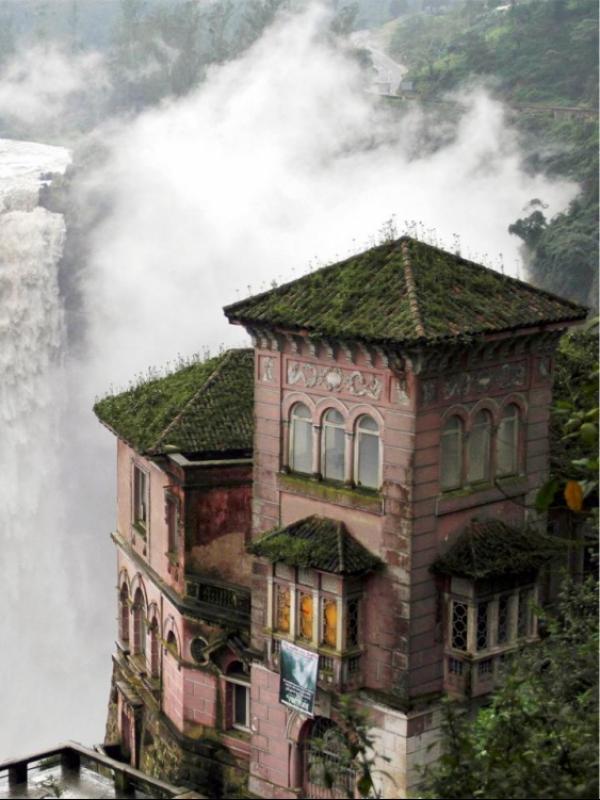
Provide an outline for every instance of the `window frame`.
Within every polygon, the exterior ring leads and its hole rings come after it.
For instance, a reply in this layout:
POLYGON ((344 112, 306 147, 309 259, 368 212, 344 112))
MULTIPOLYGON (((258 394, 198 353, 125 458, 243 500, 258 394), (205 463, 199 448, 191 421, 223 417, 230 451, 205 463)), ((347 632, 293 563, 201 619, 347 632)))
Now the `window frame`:
POLYGON ((380 425, 374 417, 367 413, 363 413, 357 419, 354 426, 354 447, 353 470, 353 482, 357 487, 374 491, 380 491, 382 480, 382 454, 380 425), (377 479, 376 486, 371 486, 361 483, 359 479, 359 471, 361 440, 364 436, 372 437, 377 439, 377 479), (361 428, 361 420, 370 419, 376 426, 376 431, 361 428))
POLYGON ((470 596, 462 595, 451 592, 445 592, 446 619, 444 641, 447 654, 453 657, 473 657, 479 659, 502 653, 515 648, 520 641, 535 640, 538 636, 537 626, 538 622, 534 609, 537 597, 538 583, 534 582, 520 585, 512 588, 478 594, 474 590, 470 596), (466 647, 462 650, 453 645, 454 604, 464 605, 467 610, 466 618, 467 624, 465 635, 466 647), (486 629, 487 647, 478 647, 479 633, 479 605, 487 604, 486 629), (506 639, 499 640, 499 614, 500 602, 503 598, 507 599, 506 623, 507 627, 506 639), (519 634, 519 611, 521 596, 525 596, 528 606, 525 620, 526 630, 524 635, 519 634))
POLYGON ((303 401, 297 401, 291 407, 288 418, 288 443, 287 466, 290 471, 302 475, 311 475, 313 471, 314 445, 312 414, 309 407, 303 401), (294 462, 296 429, 298 424, 307 425, 308 429, 310 446, 308 470, 306 471, 298 469, 294 462), (295 413, 300 406, 307 411, 307 416, 299 416, 295 413))
POLYGON ((150 474, 148 470, 140 466, 139 462, 133 461, 132 488, 132 502, 131 521, 132 527, 143 535, 145 535, 149 529, 150 511, 150 474), (143 484, 143 492, 139 492, 140 478, 143 484), (140 506, 143 506, 144 516, 140 516, 140 506), (140 505, 140 495, 143 493, 143 497, 140 505))
POLYGON ((455 413, 449 415, 444 421, 440 434, 440 487, 443 492, 450 492, 462 488, 465 484, 465 422, 462 417, 455 413), (457 483, 450 484, 444 481, 444 444, 451 435, 458 436, 458 446, 457 448, 460 458, 457 483), (456 431, 447 430, 448 426, 455 421, 459 424, 456 431))
POLYGON ((329 575, 313 569, 316 579, 311 585, 299 582, 299 570, 294 568, 293 577, 287 578, 275 575, 269 579, 269 597, 268 606, 270 610, 269 629, 276 638, 284 639, 313 650, 339 654, 354 653, 362 649, 363 623, 364 610, 363 603, 363 591, 356 586, 346 589, 341 578, 339 592, 322 586, 322 577, 329 575), (334 601, 336 605, 336 646, 324 642, 324 605, 325 601, 334 601), (290 609, 290 623, 288 631, 278 630, 278 586, 289 591, 290 609), (312 636, 309 641, 300 634, 302 624, 300 606, 302 595, 312 595, 312 636), (350 603, 357 603, 357 641, 354 645, 348 643, 347 629, 350 603))
POLYGON ((478 402, 468 413, 462 406, 448 409, 440 428, 439 455, 439 492, 443 495, 467 489, 474 491, 484 488, 492 488, 498 481, 521 476, 523 467, 523 438, 525 427, 525 411, 521 401, 509 396, 497 412, 495 404, 491 401, 478 402), (448 457, 445 453, 449 436, 459 436, 457 449, 460 455, 459 473, 461 479, 451 483, 445 478, 444 464, 448 457), (510 470, 502 470, 499 462, 500 444, 500 436, 503 424, 506 420, 513 421, 513 430, 510 450, 512 454, 512 464, 510 470), (486 452, 481 454, 484 473, 478 475, 474 473, 476 437, 487 430, 487 441, 483 440, 486 452), (448 426, 456 419, 457 426, 455 431, 447 430, 448 426), (485 423, 477 423, 482 414, 488 419, 485 423), (507 416, 511 408, 513 412, 511 416, 507 416))
POLYGON ((495 473, 493 462, 494 422, 492 413, 486 408, 479 408, 474 415, 466 439, 466 453, 462 456, 465 462, 464 479, 467 486, 476 486, 480 484, 489 484, 492 480, 495 473), (475 453, 475 446, 483 446, 484 453, 475 453), (473 474, 476 465, 482 468, 482 474, 473 474), (484 436, 481 440, 475 437, 484 436))
POLYGON ((520 455, 521 430, 522 426, 522 411, 518 404, 514 402, 508 402, 502 409, 497 428, 495 440, 496 444, 495 453, 495 473, 497 478, 507 478, 519 475, 521 462, 520 455), (499 456, 501 439, 501 433, 503 425, 509 420, 513 420, 513 427, 512 440, 510 444, 510 451, 512 455, 512 464, 509 471, 500 471, 500 460, 499 456), (506 416, 512 408, 515 413, 510 417, 506 416))
POLYGON ((223 677, 226 685, 226 692, 230 692, 230 697, 226 699, 226 704, 230 700, 231 717, 226 720, 226 730, 234 729, 247 733, 251 732, 251 716, 250 712, 251 700, 251 688, 250 677, 247 681, 240 677, 235 677, 226 673, 223 677), (242 687, 245 691, 245 705, 246 725, 236 721, 236 687, 242 687))
POLYGON ((165 494, 165 520, 167 536, 167 555, 177 555, 179 548, 179 535, 180 513, 180 502, 178 497, 167 491, 165 494), (170 512, 175 516, 171 520, 170 512), (173 524, 173 530, 171 530, 171 521, 173 524))
MULTIPOLYGON (((322 478, 327 481, 338 483, 343 483, 346 476, 346 421, 343 414, 334 406, 329 406, 323 413, 322 418, 320 442, 320 466, 322 478), (341 476, 337 477, 333 477, 326 474, 327 455, 328 451, 327 442, 327 435, 329 430, 337 431, 341 431, 342 435, 342 444, 341 451, 342 461, 341 476), (337 414, 341 417, 341 422, 331 422, 326 418, 333 412, 337 414)), ((333 449, 334 454, 337 451, 333 449)))

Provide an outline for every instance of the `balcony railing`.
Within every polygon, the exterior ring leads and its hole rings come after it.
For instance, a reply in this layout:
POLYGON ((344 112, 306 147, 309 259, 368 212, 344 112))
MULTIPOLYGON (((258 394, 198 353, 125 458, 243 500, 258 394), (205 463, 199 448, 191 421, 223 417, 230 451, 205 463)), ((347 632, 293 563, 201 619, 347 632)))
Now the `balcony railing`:
POLYGON ((250 591, 243 587, 234 586, 198 576, 185 575, 185 589, 186 599, 190 599, 203 607, 203 611, 212 610, 213 614, 220 618, 234 618, 238 621, 249 622, 251 604, 250 591))

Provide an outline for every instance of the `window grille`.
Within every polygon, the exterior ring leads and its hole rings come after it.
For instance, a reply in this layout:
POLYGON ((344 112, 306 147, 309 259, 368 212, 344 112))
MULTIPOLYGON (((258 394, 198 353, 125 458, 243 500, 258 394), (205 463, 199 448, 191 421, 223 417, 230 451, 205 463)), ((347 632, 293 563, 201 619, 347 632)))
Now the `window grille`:
POLYGON ((346 610, 346 647, 356 647, 359 643, 359 598, 353 598, 348 600, 346 610))
POLYGON ((360 654, 347 659, 347 671, 348 675, 354 675, 360 671, 361 658, 360 654))
POLYGON ((509 633, 509 595, 504 595, 499 597, 498 606, 498 618, 497 641, 500 644, 508 641, 509 633))
POLYGON ((449 673, 460 676, 463 674, 463 670, 464 666, 462 661, 456 658, 448 657, 448 669, 449 673))
POLYGON ((466 651, 467 647, 468 621, 468 608, 466 604, 454 601, 452 604, 452 620, 451 643, 454 649, 466 651))
POLYGON ((493 674, 493 659, 489 658, 491 659, 486 659, 478 663, 478 675, 482 677, 487 676, 493 674))
POLYGON ((486 601, 483 602, 479 602, 477 606, 477 650, 485 650, 488 646, 488 611, 489 603, 486 601))

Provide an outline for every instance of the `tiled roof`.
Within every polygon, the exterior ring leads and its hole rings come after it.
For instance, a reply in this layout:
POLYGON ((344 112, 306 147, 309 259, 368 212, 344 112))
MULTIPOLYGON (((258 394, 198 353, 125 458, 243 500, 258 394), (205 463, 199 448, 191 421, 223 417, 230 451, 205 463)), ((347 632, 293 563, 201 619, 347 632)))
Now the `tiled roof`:
POLYGON ((194 363, 163 377, 150 380, 119 394, 104 398, 95 404, 94 411, 102 423, 141 453, 156 454, 170 452, 223 454, 229 452, 251 452, 253 446, 254 358, 252 349, 237 349, 200 363, 194 363))
POLYGON ((512 527, 499 520, 473 521, 434 563, 431 568, 434 573, 451 575, 472 579, 480 579, 529 573, 535 571, 563 549, 562 541, 539 533, 531 528, 512 527))
POLYGON ((349 533, 342 522, 314 515, 297 521, 285 527, 273 530, 264 534, 249 545, 249 551, 255 555, 264 557, 273 562, 279 562, 292 566, 315 569, 338 574, 358 574, 368 572, 376 568, 381 562, 349 533))
POLYGON ((585 318, 586 310, 580 306, 453 254, 408 237, 403 237, 396 241, 380 245, 360 254, 316 271, 285 285, 228 306, 223 310, 230 321, 253 326, 276 327, 291 331, 304 331, 315 336, 327 336, 391 344, 430 341, 502 331, 549 322, 563 322, 585 318))

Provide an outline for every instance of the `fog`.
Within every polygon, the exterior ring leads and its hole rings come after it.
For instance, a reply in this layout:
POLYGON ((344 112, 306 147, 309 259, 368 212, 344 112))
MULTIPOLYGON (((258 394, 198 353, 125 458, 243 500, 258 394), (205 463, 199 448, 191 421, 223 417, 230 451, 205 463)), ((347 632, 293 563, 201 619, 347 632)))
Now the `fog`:
MULTIPOLYGON (((202 86, 182 99, 168 101, 125 122, 110 119, 91 134, 109 150, 103 165, 80 176, 72 202, 83 210, 101 198, 108 210, 89 235, 88 257, 79 274, 80 306, 76 313, 80 342, 62 351, 63 374, 60 389, 48 384, 66 406, 59 423, 59 477, 52 507, 38 520, 35 553, 24 525, 12 533, 2 560, 2 585, 18 576, 19 593, 8 593, 2 656, 0 758, 71 738, 90 744, 102 740, 109 686, 111 648, 116 629, 114 556, 108 534, 114 527, 114 441, 90 412, 95 396, 114 386, 125 386, 135 374, 177 356, 247 341, 242 330, 227 325, 221 310, 225 304, 377 243, 383 237, 408 230, 481 260, 516 276, 521 269, 517 240, 506 231, 533 197, 543 199, 550 215, 565 207, 578 190, 575 185, 526 174, 521 167, 522 154, 502 106, 479 87, 448 100, 461 118, 438 149, 419 156, 419 145, 429 118, 416 109, 398 120, 365 91, 364 80, 355 61, 327 36, 327 12, 316 3, 295 14, 284 14, 242 58, 211 70, 202 86), (49 608, 53 619, 52 635, 48 635, 49 608)), ((15 89, 15 74, 20 75, 18 93, 33 130, 46 112, 34 113, 41 92, 35 52, 20 56, 0 83, 0 107, 15 89)), ((60 104, 75 98, 82 64, 61 54, 52 81, 60 104)), ((89 56, 101 89, 105 76, 97 56, 89 56)), ((30 493, 27 478, 20 476, 19 492, 30 493)))

